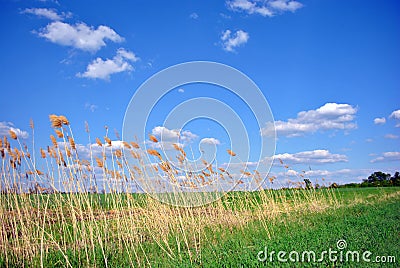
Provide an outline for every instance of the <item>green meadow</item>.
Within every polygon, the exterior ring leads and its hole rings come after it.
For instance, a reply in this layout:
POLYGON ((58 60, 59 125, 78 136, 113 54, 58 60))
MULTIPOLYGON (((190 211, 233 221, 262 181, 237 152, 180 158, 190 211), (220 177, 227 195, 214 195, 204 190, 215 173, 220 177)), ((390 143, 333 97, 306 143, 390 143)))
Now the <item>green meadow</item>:
POLYGON ((278 190, 267 190, 256 192, 234 192, 226 194, 222 199, 203 207, 191 208, 180 208, 162 204, 145 194, 37 194, 21 195, 1 194, 1 220, 2 221, 0 267, 67 267, 124 267, 128 266, 141 267, 230 267, 234 266, 253 267, 265 266, 310 267, 397 267, 400 249, 399 231, 400 211, 400 187, 383 188, 352 188, 308 190, 300 189, 278 190), (348 246, 342 251, 371 251, 370 262, 330 260, 327 255, 322 261, 318 261, 321 251, 337 250, 337 240, 345 240, 348 246), (273 251, 300 252, 315 251, 317 261, 297 259, 280 262, 276 255, 262 262, 258 258, 260 250, 269 253, 273 251), (375 263, 375 256, 391 257, 391 263, 375 263))

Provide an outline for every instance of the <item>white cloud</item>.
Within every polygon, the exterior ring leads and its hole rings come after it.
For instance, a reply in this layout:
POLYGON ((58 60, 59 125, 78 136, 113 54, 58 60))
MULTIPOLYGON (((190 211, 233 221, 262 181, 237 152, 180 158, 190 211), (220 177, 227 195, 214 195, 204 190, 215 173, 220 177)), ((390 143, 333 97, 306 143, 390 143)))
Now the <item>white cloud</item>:
POLYGON ((300 178, 302 181, 304 177, 305 178, 309 178, 314 180, 318 180, 318 184, 324 184, 327 186, 333 182, 342 184, 352 182, 356 182, 360 183, 364 179, 368 177, 375 170, 371 169, 342 169, 338 170, 308 170, 303 172, 299 172, 294 170, 289 170, 285 172, 280 172, 275 175, 279 178, 288 176, 300 178), (304 176, 300 177, 301 173, 304 176), (324 181, 321 179, 324 178, 324 181))
POLYGON ((220 141, 218 139, 212 138, 204 138, 199 142, 202 143, 211 144, 220 145, 220 141))
POLYGON ((333 154, 326 150, 315 150, 309 151, 300 152, 292 154, 286 153, 282 154, 278 154, 273 157, 276 159, 281 159, 284 164, 292 165, 295 164, 305 164, 309 165, 316 164, 325 164, 330 163, 347 162, 348 160, 346 155, 338 154, 333 154))
POLYGON ((288 11, 294 12, 304 6, 300 3, 301 2, 290 0, 277 0, 273 1, 270 1, 268 2, 269 6, 278 11, 283 11, 281 12, 288 11))
POLYGON ((385 162, 396 161, 400 161, 400 152, 383 152, 382 155, 376 158, 371 160, 370 162, 372 163, 379 162, 385 162))
MULTIPOLYGON (((400 110, 396 110, 394 111, 393 111, 389 117, 389 118, 393 119, 400 120, 400 110)), ((400 127, 400 123, 399 123, 395 125, 397 126, 395 127, 400 127)))
POLYGON ((177 141, 178 139, 183 142, 188 143, 192 141, 197 138, 198 138, 198 136, 190 131, 186 130, 183 131, 176 129, 171 130, 165 127, 161 126, 157 126, 152 130, 152 134, 158 137, 162 138, 162 141, 177 141))
MULTIPOLYGON (((106 155, 106 156, 110 156, 112 151, 114 151, 118 149, 121 150, 124 148, 123 142, 119 140, 113 140, 111 141, 111 145, 110 147, 108 143, 102 143, 102 146, 98 145, 97 143, 89 144, 84 145, 84 144, 77 143, 75 144, 78 154, 81 159, 86 159, 86 160, 90 159, 91 155, 93 157, 102 157, 103 152, 103 150, 106 155)), ((71 148, 69 142, 65 142, 62 141, 58 142, 59 147, 64 153, 65 147, 71 148)))
POLYGON ((243 30, 239 30, 234 33, 233 33, 229 30, 225 30, 227 31, 223 32, 221 37, 222 45, 223 49, 229 52, 234 52, 236 47, 242 46, 242 45, 246 44, 249 38, 249 34, 243 30))
POLYGON ((106 59, 104 60, 99 57, 94 60, 88 65, 86 70, 83 74, 79 73, 77 75, 78 77, 82 77, 96 79, 100 79, 109 80, 111 75, 117 73, 128 71, 132 71, 133 69, 132 65, 128 62, 135 62, 139 60, 139 59, 135 54, 124 49, 121 48, 117 50, 117 54, 111 59, 106 59))
POLYGON ((179 88, 178 91, 180 93, 184 93, 184 89, 183 88, 179 88))
POLYGON ((397 139, 400 137, 398 135, 390 134, 386 134, 384 137, 387 139, 397 139))
POLYGON ((374 120, 374 124, 385 124, 386 123, 386 119, 383 117, 381 118, 375 118, 374 120))
POLYGON ((400 110, 396 110, 392 112, 390 116, 390 118, 399 119, 400 119, 400 110))
POLYGON ((64 46, 68 46, 86 51, 95 52, 99 50, 102 47, 106 45, 105 40, 109 40, 117 43, 121 42, 125 40, 112 29, 107 26, 102 25, 97 27, 97 29, 84 23, 80 23, 73 25, 59 21, 56 21, 49 24, 39 32, 39 36, 45 38, 51 42, 64 46))
POLYGON ((29 137, 29 136, 28 132, 27 132, 15 127, 13 123, 9 122, 3 122, 5 121, 1 122, 0 123, 0 137, 7 136, 7 137, 10 135, 9 132, 11 130, 15 132, 20 139, 25 139, 29 137))
POLYGON ((58 14, 56 10, 55 9, 43 8, 27 8, 20 13, 25 14, 31 14, 35 15, 39 17, 43 17, 54 21, 60 21, 64 19, 64 18, 68 18, 72 16, 72 14, 70 13, 64 13, 58 14))
POLYGON ((304 5, 297 1, 291 0, 266 0, 262 1, 254 0, 234 0, 230 1, 227 1, 227 7, 234 11, 245 12, 248 14, 259 14, 259 15, 271 17, 278 14, 281 14, 288 11, 293 12, 303 7, 304 5))
POLYGON ((174 139, 178 139, 179 137, 180 130, 174 129, 175 130, 171 130, 165 127, 161 126, 156 126, 156 127, 152 129, 152 134, 159 137, 162 137, 162 139, 169 140, 174 139))
POLYGON ((199 17, 200 16, 196 13, 194 12, 192 13, 188 16, 192 19, 198 19, 199 17))
POLYGON ((326 104, 315 110, 302 111, 298 113, 296 118, 290 119, 287 121, 276 120, 274 124, 270 123, 260 130, 263 136, 272 136, 275 127, 276 135, 281 136, 294 137, 303 135, 307 133, 314 133, 320 130, 349 130, 357 128, 357 125, 353 120, 358 109, 348 104, 326 103, 326 104))
POLYGON ((156 143, 149 141, 146 142, 150 147, 158 149, 162 149, 167 151, 174 150, 174 144, 176 144, 180 147, 184 147, 193 142, 198 136, 187 129, 183 131, 178 129, 169 129, 163 126, 157 126, 152 129, 152 135, 156 136, 159 142, 156 143))

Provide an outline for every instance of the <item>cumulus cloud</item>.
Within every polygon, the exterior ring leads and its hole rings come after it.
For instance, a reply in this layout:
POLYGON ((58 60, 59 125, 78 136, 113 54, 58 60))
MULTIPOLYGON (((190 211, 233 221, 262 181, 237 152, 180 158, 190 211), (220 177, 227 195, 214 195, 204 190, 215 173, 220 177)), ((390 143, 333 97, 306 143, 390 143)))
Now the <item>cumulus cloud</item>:
POLYGON ((261 134, 264 136, 272 136, 275 127, 275 129, 277 136, 284 136, 291 137, 300 136, 309 133, 314 133, 321 130, 349 130, 357 128, 357 124, 353 120, 358 109, 348 104, 326 103, 326 104, 315 110, 302 111, 298 113, 296 118, 288 119, 288 121, 282 121, 278 120, 274 123, 268 123, 265 127, 261 129, 261 134))
POLYGON ((60 21, 66 18, 68 18, 72 16, 72 14, 70 13, 64 13, 58 14, 56 10, 55 9, 43 8, 27 8, 20 13, 25 14, 30 14, 37 15, 35 16, 46 18, 55 21, 60 21))
POLYGON ((87 78, 109 80, 111 75, 117 73, 128 71, 132 71, 133 67, 129 62, 135 62, 139 60, 139 59, 135 54, 124 49, 122 48, 117 50, 117 54, 111 59, 106 59, 104 60, 99 57, 94 60, 88 65, 86 70, 83 74, 78 72, 77 77, 83 77, 87 78))
POLYGON ((179 88, 178 91, 180 93, 184 93, 185 92, 183 88, 179 88))
POLYGON ((44 38, 51 42, 64 46, 68 46, 85 51, 96 52, 102 47, 106 45, 105 41, 108 40, 117 43, 121 43, 124 39, 108 26, 101 25, 96 28, 89 26, 84 23, 78 23, 73 25, 59 21, 54 21, 46 26, 46 27, 40 30, 39 36, 44 38))
POLYGON ((312 151, 308 151, 300 152, 292 154, 288 153, 280 154, 275 155, 274 158, 282 160, 284 164, 292 165, 297 164, 305 164, 309 165, 316 164, 325 164, 330 163, 347 162, 348 160, 346 155, 338 154, 333 154, 326 150, 314 150, 312 151))
POLYGON ((192 142, 199 137, 187 129, 183 131, 179 129, 169 129, 163 126, 157 126, 153 128, 151 133, 158 138, 159 142, 155 143, 150 141, 146 141, 148 145, 154 148, 162 148, 165 150, 174 150, 174 143, 181 147, 184 147, 192 142))
POLYGON ((381 124, 385 124, 386 123, 386 119, 383 117, 381 118, 375 118, 374 120, 374 124, 378 124, 377 125, 381 124))
POLYGON ((0 135, 1 137, 5 136, 9 136, 9 131, 11 130, 15 132, 20 139, 25 139, 29 137, 29 136, 28 132, 15 127, 13 123, 11 122, 0 122, 0 135))
POLYGON ((220 145, 220 141, 218 139, 212 138, 203 138, 200 142, 200 143, 211 144, 220 145))
POLYGON ((228 1, 226 3, 229 9, 240 12, 244 12, 248 14, 258 14, 265 17, 266 16, 271 17, 278 14, 281 14, 288 11, 293 12, 303 7, 303 4, 297 1, 291 0, 266 0, 262 1, 254 0, 234 0, 228 1))
POLYGON ((371 163, 382 162, 400 161, 400 152, 383 152, 380 157, 375 158, 370 161, 371 163))
POLYGON ((390 118, 399 119, 400 119, 400 110, 396 110, 392 112, 390 116, 390 118))
POLYGON ((243 30, 239 30, 234 33, 233 33, 229 30, 227 30, 222 33, 221 40, 223 49, 229 52, 234 52, 236 48, 245 44, 246 44, 249 38, 249 34, 243 30))
MULTIPOLYGON (((393 111, 389 117, 389 118, 397 120, 400 120, 400 110, 396 110, 394 111, 393 111)), ((396 127, 400 127, 400 123, 398 123, 397 125, 396 123, 396 127)))
POLYGON ((152 134, 158 137, 162 138, 163 141, 177 141, 178 139, 182 142, 188 143, 199 137, 197 135, 188 130, 184 130, 184 131, 177 129, 169 129, 163 126, 156 126, 156 127, 152 129, 152 134))

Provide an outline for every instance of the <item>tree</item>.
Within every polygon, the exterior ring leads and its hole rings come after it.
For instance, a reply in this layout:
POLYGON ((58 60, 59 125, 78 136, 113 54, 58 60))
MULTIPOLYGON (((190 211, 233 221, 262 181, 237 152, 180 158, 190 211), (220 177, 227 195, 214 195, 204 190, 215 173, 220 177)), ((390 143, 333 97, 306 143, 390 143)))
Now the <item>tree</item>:
POLYGON ((393 186, 400 186, 400 175, 398 171, 396 172, 395 172, 394 176, 390 178, 390 181, 393 186))
POLYGON ((374 186, 383 186, 388 185, 391 175, 380 171, 376 172, 375 172, 368 177, 364 182, 371 184, 374 186))

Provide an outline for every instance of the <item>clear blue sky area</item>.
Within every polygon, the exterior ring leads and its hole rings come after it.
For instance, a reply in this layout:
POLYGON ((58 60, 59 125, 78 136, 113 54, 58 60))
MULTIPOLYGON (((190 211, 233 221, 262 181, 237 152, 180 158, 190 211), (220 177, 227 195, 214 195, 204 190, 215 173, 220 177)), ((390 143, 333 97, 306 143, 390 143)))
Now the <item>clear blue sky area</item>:
MULTIPOLYGON (((360 180, 377 170, 392 173, 400 168, 400 4, 397 0, 368 1, 354 0, 297 0, 167 1, 34 1, 0 0, 0 81, 1 85, 0 136, 7 135, 11 127, 29 144, 31 139, 29 120, 34 119, 36 144, 43 147, 49 143, 49 114, 64 114, 71 122, 77 143, 88 146, 84 121, 89 123, 93 137, 103 137, 105 133, 104 125, 108 125, 113 140, 117 140, 112 130, 121 132, 125 111, 134 93, 148 78, 167 67, 189 61, 213 61, 232 66, 250 77, 258 86, 268 101, 274 116, 277 136, 276 157, 281 159, 290 166, 289 171, 278 165, 272 169, 272 173, 287 178, 296 177, 305 169, 314 180, 323 178, 340 183, 360 180)), ((146 131, 158 134, 166 113, 181 102, 196 97, 211 97, 225 102, 235 108, 238 114, 250 118, 249 109, 233 96, 215 86, 199 85, 187 85, 173 91, 162 101, 146 127, 146 131)), ((225 154, 219 161, 225 161, 230 138, 218 123, 202 120, 185 125, 186 143, 196 152, 201 139, 206 138, 225 154)), ((256 125, 249 123, 247 130, 252 136, 261 132, 256 125)))

